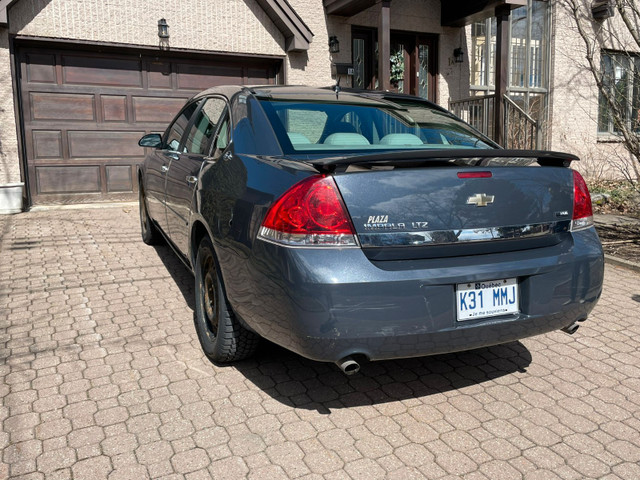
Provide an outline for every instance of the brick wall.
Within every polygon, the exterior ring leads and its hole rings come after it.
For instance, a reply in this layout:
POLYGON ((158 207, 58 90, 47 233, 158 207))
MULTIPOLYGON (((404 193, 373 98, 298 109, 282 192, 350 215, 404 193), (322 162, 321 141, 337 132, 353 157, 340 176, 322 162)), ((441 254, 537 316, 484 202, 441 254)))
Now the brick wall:
POLYGON ((207 0, 183 0, 179 2, 162 0, 21 0, 10 9, 10 26, 12 33, 31 36, 73 39, 151 46, 158 45, 157 20, 165 17, 169 25, 170 47, 212 51, 283 55, 284 39, 281 33, 257 3, 240 0, 211 1, 207 0))
MULTIPOLYGON (((287 57, 287 84, 302 84, 314 86, 325 86, 331 84, 331 60, 328 48, 328 26, 322 0, 289 0, 290 4, 302 19, 314 35, 308 51, 297 53, 289 53, 287 57)), ((340 44, 350 43, 344 41, 340 44)))
POLYGON ((0 28, 0 80, 0 114, 0 185, 12 183, 20 182, 20 173, 13 98, 13 90, 11 78, 11 67, 9 49, 8 32, 5 28, 0 28))
MULTIPOLYGON (((580 156, 582 161, 573 165, 590 179, 603 178, 621 178, 620 168, 628 168, 630 164, 630 157, 622 145, 613 138, 599 137, 597 131, 598 109, 598 91, 594 78, 586 66, 586 48, 584 42, 577 32, 575 21, 563 2, 555 2, 552 48, 552 67, 550 98, 550 149, 571 152, 580 156)), ((599 52, 601 48, 608 48, 637 50, 629 41, 619 36, 625 29, 620 23, 619 13, 613 19, 602 22, 588 22, 584 25, 589 29, 589 36, 596 41, 596 65, 600 65, 599 52), (614 42, 611 37, 598 34, 601 27, 603 31, 614 30, 619 41, 614 42)), ((584 1, 585 12, 590 10, 590 2, 584 1)))

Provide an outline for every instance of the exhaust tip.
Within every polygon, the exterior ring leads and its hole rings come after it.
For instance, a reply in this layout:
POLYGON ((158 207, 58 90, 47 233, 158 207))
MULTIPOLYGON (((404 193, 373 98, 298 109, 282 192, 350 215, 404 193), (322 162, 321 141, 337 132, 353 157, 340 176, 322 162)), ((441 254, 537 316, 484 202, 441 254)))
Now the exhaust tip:
POLYGON ((562 331, 570 335, 572 335, 577 331, 580 326, 577 322, 573 322, 573 323, 561 329, 561 331, 562 331))
POLYGON ((360 368, 360 364, 351 356, 348 356, 336 362, 336 365, 341 369, 344 374, 349 375, 353 375, 359 372, 360 368))

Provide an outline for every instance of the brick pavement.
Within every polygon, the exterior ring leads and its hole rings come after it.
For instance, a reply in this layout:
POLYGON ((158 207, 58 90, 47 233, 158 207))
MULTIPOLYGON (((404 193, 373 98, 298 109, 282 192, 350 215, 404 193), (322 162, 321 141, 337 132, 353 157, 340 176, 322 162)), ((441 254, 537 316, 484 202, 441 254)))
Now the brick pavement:
POLYGON ((311 362, 270 344, 263 347, 256 358, 227 368, 214 366, 201 353, 192 322, 193 278, 165 246, 149 247, 140 242, 136 207, 105 208, 94 210, 56 210, 0 217, 0 364, 1 478, 48 479, 239 478, 372 479, 455 478, 478 479, 640 479, 640 275, 607 266, 603 299, 588 322, 573 337, 555 332, 502 346, 458 354, 364 365, 359 375, 345 378, 334 365, 311 362))

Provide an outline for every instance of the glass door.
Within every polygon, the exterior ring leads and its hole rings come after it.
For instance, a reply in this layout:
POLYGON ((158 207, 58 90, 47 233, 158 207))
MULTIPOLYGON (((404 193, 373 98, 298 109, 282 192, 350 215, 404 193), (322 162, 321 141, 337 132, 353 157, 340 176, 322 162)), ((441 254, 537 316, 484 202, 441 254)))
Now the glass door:
MULTIPOLYGON (((391 35, 390 52, 390 91, 409 94, 435 101, 436 97, 436 81, 437 69, 436 48, 437 36, 393 31, 391 35)), ((353 88, 366 89, 378 89, 377 73, 378 69, 378 53, 377 30, 357 27, 352 29, 352 61, 354 72, 352 82, 353 88)))

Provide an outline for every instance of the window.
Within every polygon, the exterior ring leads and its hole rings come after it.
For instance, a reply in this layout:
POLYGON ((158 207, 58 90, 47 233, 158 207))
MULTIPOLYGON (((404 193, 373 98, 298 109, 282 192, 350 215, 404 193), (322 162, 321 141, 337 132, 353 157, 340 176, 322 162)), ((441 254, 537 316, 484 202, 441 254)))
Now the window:
POLYGON ((601 57, 601 70, 604 88, 613 102, 613 106, 608 102, 604 94, 600 91, 599 102, 598 125, 598 134, 619 134, 621 125, 616 122, 621 122, 634 131, 640 131, 640 56, 632 53, 603 51, 601 57))
MULTIPOLYGON (((528 113, 539 120, 543 118, 544 107, 546 103, 548 70, 550 23, 549 18, 550 14, 549 1, 528 0, 527 5, 513 10, 510 15, 509 26, 510 39, 508 87, 509 96, 528 113)), ((489 95, 494 93, 495 87, 496 22, 495 17, 471 25, 471 90, 476 94, 489 95)))
POLYGON ((215 146, 214 150, 220 152, 227 148, 229 141, 229 119, 226 115, 223 121, 222 119, 222 124, 215 142, 215 146))
POLYGON ((186 153, 205 155, 207 154, 211 138, 215 132, 216 126, 221 115, 227 103, 222 98, 209 98, 206 102, 198 114, 190 130, 185 142, 184 151, 186 153))
POLYGON ((427 103, 401 100, 396 99, 392 102, 361 102, 356 104, 333 102, 278 100, 265 99, 260 101, 285 154, 312 154, 333 152, 342 154, 346 152, 357 153, 391 150, 475 148, 493 148, 492 144, 450 114, 431 107, 427 103))
POLYGON ((185 107, 177 118, 167 131, 164 142, 168 149, 175 151, 178 151, 181 141, 190 119, 194 113, 198 106, 198 102, 192 102, 185 107))

